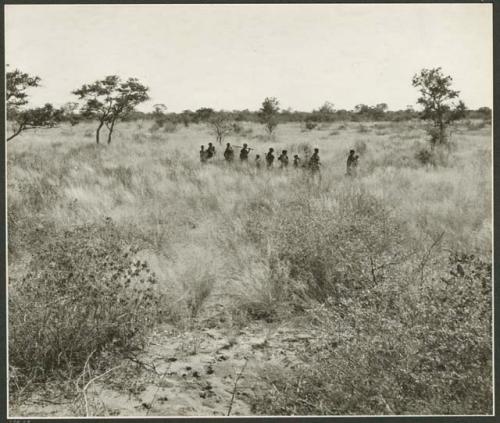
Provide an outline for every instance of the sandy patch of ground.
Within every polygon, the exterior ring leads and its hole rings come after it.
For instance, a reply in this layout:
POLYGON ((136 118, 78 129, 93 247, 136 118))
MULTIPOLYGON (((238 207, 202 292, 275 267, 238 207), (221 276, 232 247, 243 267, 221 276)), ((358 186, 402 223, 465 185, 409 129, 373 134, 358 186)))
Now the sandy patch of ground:
POLYGON ((252 415, 250 400, 254 392, 263 388, 259 381, 259 374, 265 366, 289 367, 300 362, 294 352, 301 343, 307 343, 315 334, 289 326, 279 326, 258 322, 241 330, 213 328, 180 333, 172 327, 167 325, 159 327, 152 336, 148 345, 144 351, 123 361, 120 367, 92 383, 86 391, 87 407, 82 396, 65 402, 38 395, 10 408, 10 416, 75 416, 88 414, 92 416, 218 416, 233 415, 252 415))

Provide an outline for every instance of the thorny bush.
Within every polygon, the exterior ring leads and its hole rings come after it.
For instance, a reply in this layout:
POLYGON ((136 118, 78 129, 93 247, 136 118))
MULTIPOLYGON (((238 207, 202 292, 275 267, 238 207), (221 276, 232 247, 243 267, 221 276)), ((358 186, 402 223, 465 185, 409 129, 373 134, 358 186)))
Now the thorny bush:
POLYGON ((156 285, 156 276, 150 270, 147 263, 134 259, 135 249, 126 245, 120 236, 119 231, 109 219, 106 223, 82 226, 56 234, 33 254, 28 273, 9 287, 9 362, 11 373, 11 393, 29 381, 43 381, 61 371, 68 378, 75 377, 82 369, 88 357, 98 358, 100 353, 112 350, 117 352, 140 347, 148 328, 153 325, 161 313, 161 294, 156 285))
POLYGON ((309 312, 318 332, 318 338, 305 345, 302 351, 302 364, 293 369, 265 369, 262 376, 269 386, 265 397, 254 398, 254 411, 265 414, 483 414, 492 412, 491 311, 491 264, 473 256, 453 253, 446 268, 436 269, 422 282, 417 276, 419 269, 404 276, 383 279, 377 284, 358 291, 344 291, 340 298, 329 297, 324 303, 313 308, 309 312))

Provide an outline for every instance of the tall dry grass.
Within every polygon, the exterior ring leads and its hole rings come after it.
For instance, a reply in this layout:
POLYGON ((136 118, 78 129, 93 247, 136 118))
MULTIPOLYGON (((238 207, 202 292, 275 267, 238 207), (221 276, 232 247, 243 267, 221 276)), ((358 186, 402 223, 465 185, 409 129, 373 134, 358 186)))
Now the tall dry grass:
MULTIPOLYGON (((253 166, 226 165, 222 159, 222 146, 216 145, 218 153, 213 162, 203 166, 198 159, 199 145, 213 141, 207 127, 193 125, 166 132, 152 128, 153 122, 129 123, 118 126, 113 145, 93 145, 92 124, 24 134, 8 145, 8 179, 9 293, 16 293, 16 301, 27 309, 37 296, 23 295, 22 283, 41 283, 39 278, 26 279, 27 273, 42 249, 61 233, 87 226, 99 227, 108 218, 122 242, 140 248, 134 259, 144 260, 155 274, 159 291, 167 305, 162 316, 185 327, 208 319, 215 303, 221 304, 235 324, 243 324, 249 319, 277 320, 298 313, 309 313, 322 304, 328 304, 327 314, 332 320, 343 301, 355 301, 353 320, 375 323, 367 330, 374 334, 382 324, 379 312, 389 306, 375 301, 366 305, 368 315, 359 315, 363 305, 353 293, 393 298, 402 314, 409 303, 431 308, 426 298, 442 289, 431 282, 448 271, 447 257, 455 252, 472 254, 482 263, 491 263, 491 126, 459 126, 452 137, 456 146, 445 167, 423 167, 414 156, 425 143, 425 128, 418 122, 364 124, 339 123, 302 133, 300 124, 280 125, 271 138, 258 125, 242 124, 242 131, 226 140, 240 146, 244 140, 262 156, 272 145, 276 152, 286 148, 290 157, 318 146, 322 163, 321 179, 301 170, 257 169, 253 166), (347 152, 356 145, 361 151, 359 177, 354 181, 344 177, 347 152)), ((450 410, 487 411, 491 382, 486 377, 490 368, 487 359, 477 373, 462 356, 470 384, 461 386, 479 394, 480 399, 468 398, 469 408, 451 406, 450 410), (476 389, 480 380, 484 387, 476 389)), ((481 355, 488 351, 487 317, 474 320, 476 325, 465 334, 467 339, 480 338, 481 355)), ((440 386, 423 394, 434 396, 433 412, 445 403, 448 393, 440 386)), ((344 348, 354 348, 357 359, 370 350, 370 336, 355 349, 350 338, 344 338, 344 348)), ((26 343, 26 334, 10 338, 11 360, 26 343)), ((376 405, 365 403, 361 412, 389 412, 380 397, 376 405)), ((381 364, 376 361, 365 369, 376 386, 381 364)), ((398 325, 436 325, 436 320, 406 320, 398 325)), ((416 356, 435 347, 423 344, 420 349, 399 351, 403 354, 416 356)), ((451 349, 463 333, 452 330, 446 345, 451 349)), ((281 408, 268 408, 259 412, 290 413, 291 409, 277 401, 281 408)), ((11 333, 19 333, 16 310, 9 322, 11 333)), ((488 293, 475 299, 489 311, 488 293)), ((396 409, 403 413, 415 409, 421 402, 396 409)), ((450 294, 452 307, 460 307, 459 302, 450 294)), ((380 335, 387 342, 390 334, 381 330, 380 335)), ((306 374, 313 375, 318 369, 306 368, 306 374)), ((337 383, 353 383, 348 376, 337 383)), ((354 393, 342 408, 355 401, 354 393)), ((387 379, 384 389, 397 379, 387 379)), ((321 412, 320 408, 297 410, 321 412)))

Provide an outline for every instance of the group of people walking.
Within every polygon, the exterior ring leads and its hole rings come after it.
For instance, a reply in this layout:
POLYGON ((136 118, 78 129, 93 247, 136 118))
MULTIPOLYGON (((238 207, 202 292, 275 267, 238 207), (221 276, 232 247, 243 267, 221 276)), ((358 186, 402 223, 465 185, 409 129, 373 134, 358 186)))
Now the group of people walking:
MULTIPOLYGON (((294 154, 292 165, 295 168, 308 168, 314 173, 319 172, 321 164, 319 154, 319 149, 315 148, 313 153, 307 160, 303 161, 298 154, 294 154)), ((207 148, 202 144, 200 151, 200 159, 201 163, 206 163, 215 157, 216 152, 215 147, 210 141, 207 148)), ((358 163, 359 156, 355 154, 355 150, 350 150, 347 162, 347 176, 355 176, 358 163)), ((242 146, 233 146, 240 149, 239 158, 242 163, 248 163, 250 151, 254 149, 249 147, 245 142, 242 146)), ((232 163, 235 159, 235 153, 233 147, 230 143, 227 143, 223 154, 225 162, 232 163)), ((287 150, 282 150, 277 159, 279 163, 279 168, 287 168, 289 164, 289 160, 287 150)), ((269 148, 269 151, 265 154, 264 158, 267 168, 272 168, 275 160, 275 153, 273 148, 269 148)), ((254 161, 257 168, 261 168, 263 162, 261 158, 260 154, 256 154, 254 161)))

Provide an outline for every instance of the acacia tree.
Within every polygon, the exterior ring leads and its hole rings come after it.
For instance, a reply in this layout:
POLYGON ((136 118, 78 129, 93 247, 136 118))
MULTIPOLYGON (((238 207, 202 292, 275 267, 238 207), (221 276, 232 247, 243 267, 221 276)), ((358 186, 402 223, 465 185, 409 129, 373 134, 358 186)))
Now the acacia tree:
POLYGON ((96 132, 96 143, 99 144, 100 136, 100 131, 105 124, 108 129, 108 136, 107 143, 110 144, 114 127, 118 120, 124 118, 134 110, 137 105, 149 99, 148 92, 149 88, 140 83, 136 78, 130 78, 126 81, 122 81, 117 75, 106 76, 103 80, 98 80, 90 84, 85 84, 79 89, 72 92, 77 95, 79 99, 84 101, 82 108, 82 115, 89 117, 96 118, 99 123, 96 132))
POLYGON ((24 131, 31 129, 44 128, 51 128, 57 125, 60 120, 62 115, 62 111, 54 108, 51 104, 47 103, 43 107, 33 108, 24 108, 28 103, 28 95, 25 91, 30 88, 38 87, 41 80, 38 76, 32 76, 17 69, 6 73, 6 97, 7 119, 14 125, 13 132, 6 140, 9 141, 24 131))
POLYGON ((51 104, 48 103, 41 107, 23 110, 14 110, 8 113, 9 119, 14 122, 14 131, 11 135, 7 137, 7 141, 9 141, 24 131, 31 129, 52 128, 57 126, 63 115, 62 110, 54 108, 51 104))
POLYGON ((269 134, 272 134, 278 123, 277 121, 277 117, 279 110, 279 104, 278 100, 274 97, 266 97, 262 104, 261 110, 260 108, 259 112, 259 116, 261 121, 265 126, 269 134))
POLYGON ((6 73, 6 100, 8 108, 18 108, 27 104, 28 103, 26 89, 33 87, 38 87, 41 80, 38 76, 32 76, 17 69, 6 73))
POLYGON ((233 131, 233 126, 227 114, 222 112, 215 113, 208 119, 208 124, 211 129, 211 133, 216 137, 216 141, 222 144, 223 139, 233 131))
POLYGON ((416 102, 424 107, 420 117, 425 120, 431 121, 433 126, 429 131, 431 138, 430 142, 433 149, 435 145, 443 145, 447 143, 446 130, 449 124, 465 116, 466 107, 462 100, 458 100, 459 91, 451 89, 452 81, 452 77, 444 75, 440 67, 430 69, 424 69, 414 76, 412 80, 412 85, 418 89, 421 95, 416 102))

